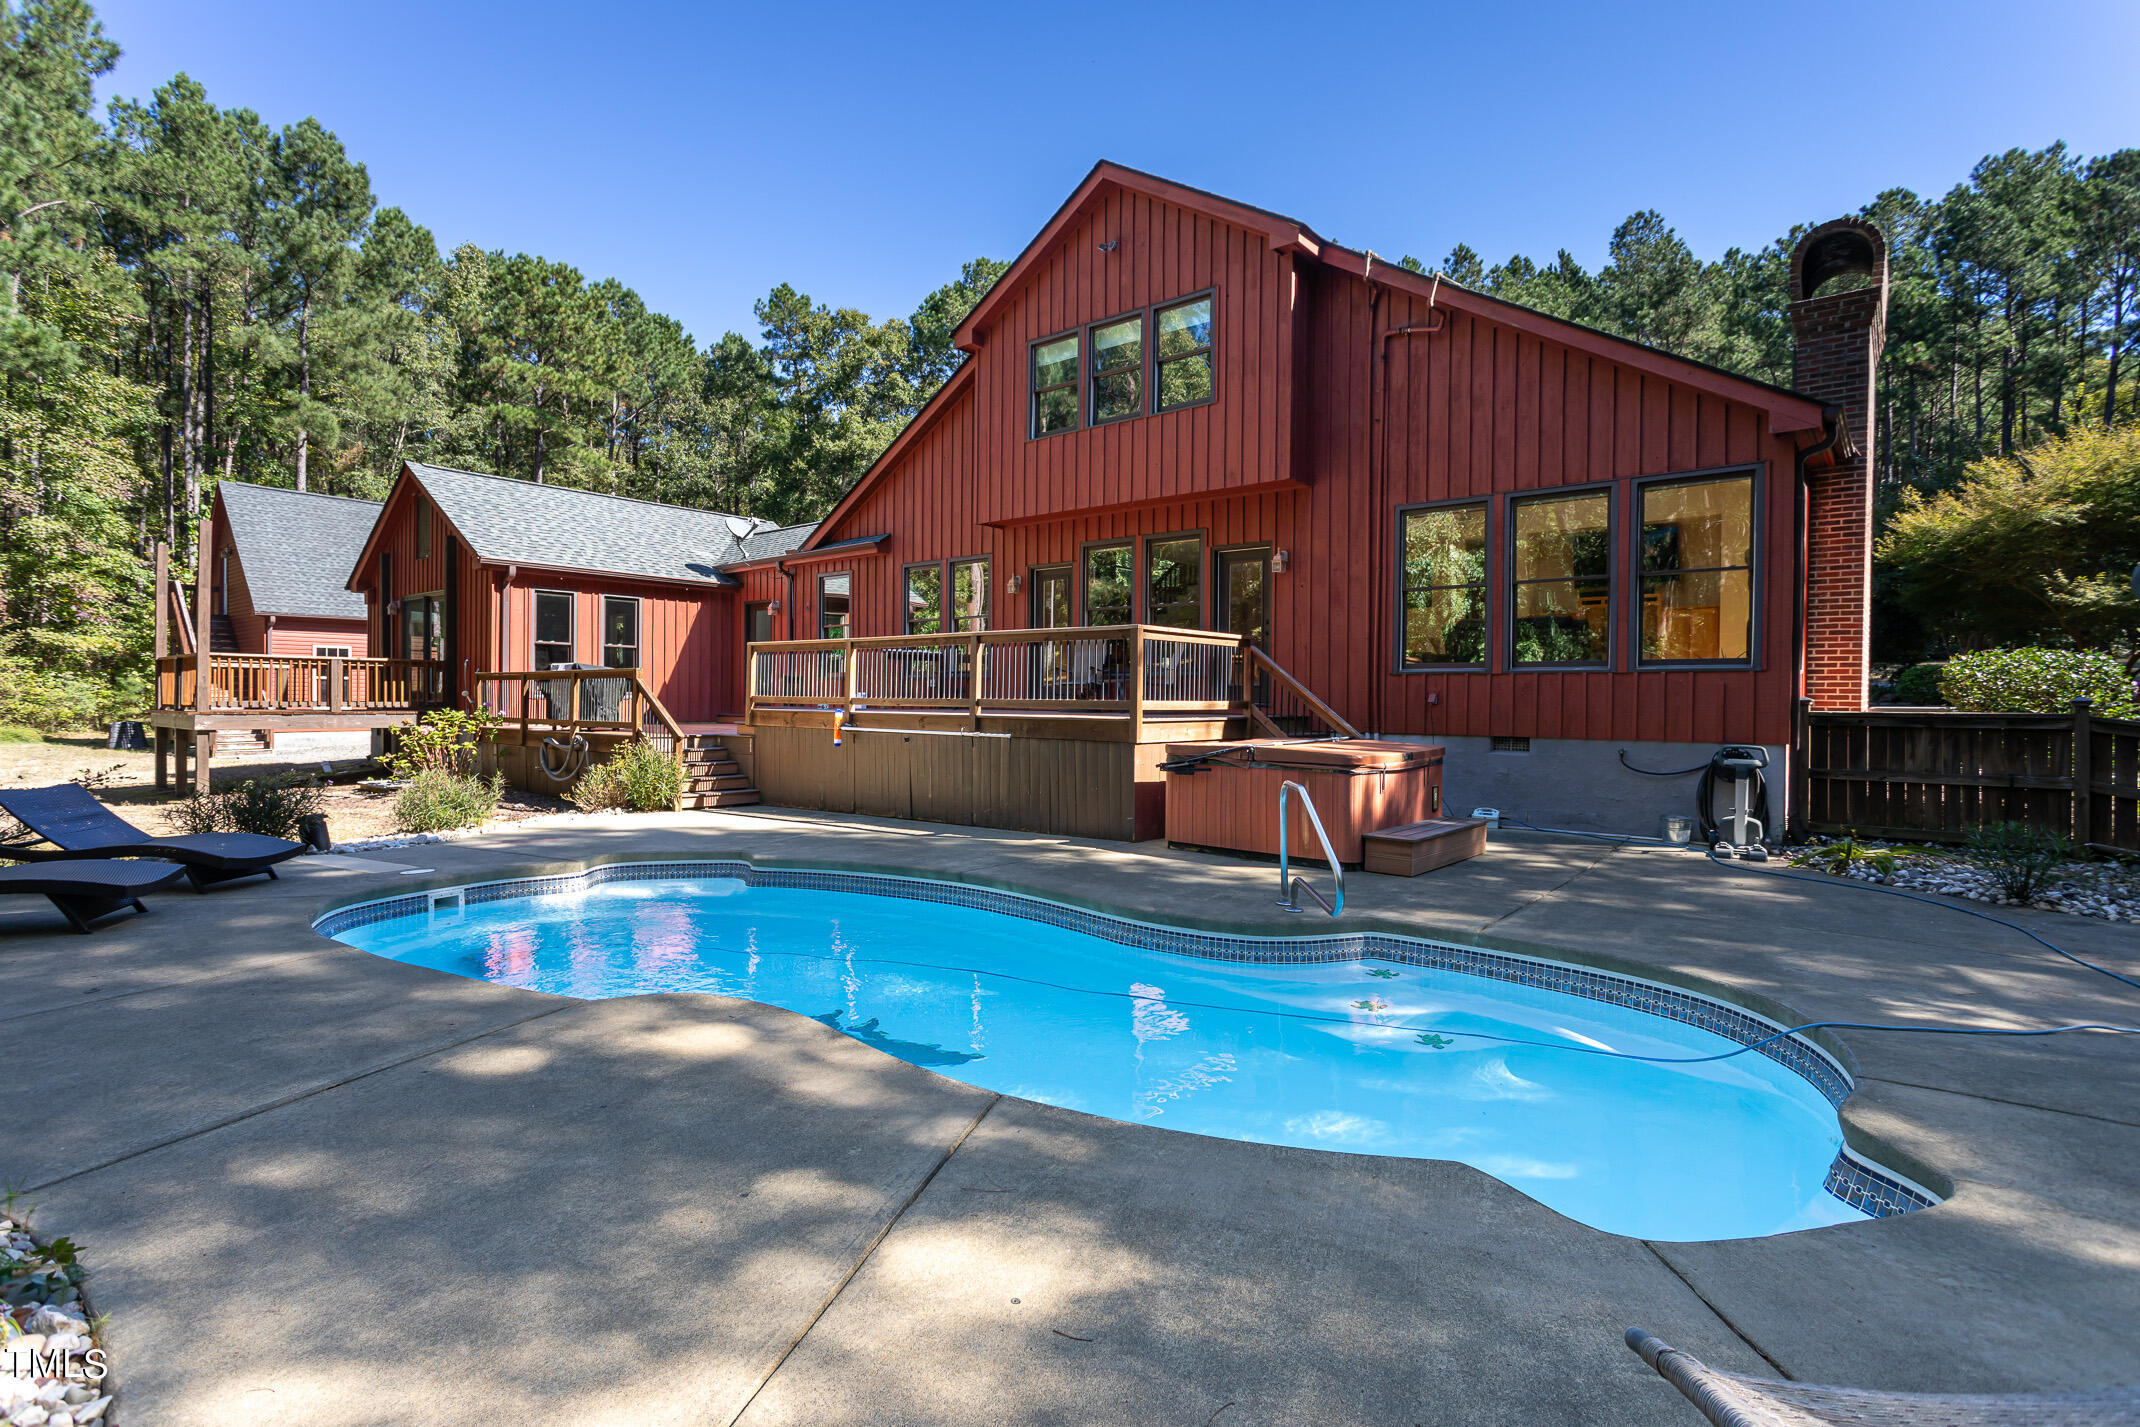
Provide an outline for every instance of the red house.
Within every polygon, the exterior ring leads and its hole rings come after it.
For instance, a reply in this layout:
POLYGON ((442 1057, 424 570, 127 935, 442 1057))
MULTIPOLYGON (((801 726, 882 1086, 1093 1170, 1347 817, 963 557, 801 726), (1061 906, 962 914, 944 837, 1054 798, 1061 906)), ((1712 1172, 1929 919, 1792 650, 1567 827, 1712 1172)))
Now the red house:
MULTIPOLYGON (((1865 436, 1885 308, 1885 243, 1872 226, 1846 219, 1814 230, 1792 259, 1797 390, 1740 377, 1495 299, 1323 239, 1303 222, 1103 162, 1090 173, 957 331, 967 361, 822 523, 791 528, 411 465, 388 501, 349 582, 368 599, 374 655, 442 659, 466 699, 478 671, 578 662, 639 665, 679 720, 759 719, 758 780, 772 800, 929 816, 962 781, 978 789, 944 819, 1151 836, 1159 748, 1214 704, 1181 698, 1139 707, 1125 736, 1068 723, 1074 700, 1011 699, 1028 721, 990 726, 985 689, 1047 684, 1120 703, 1123 690, 1081 673, 1035 674, 1054 641, 1028 642, 1027 667, 982 648, 1007 630, 1134 625, 1235 635, 1268 655, 1255 678, 1372 735, 1444 744, 1451 805, 1491 804, 1538 825, 1654 831, 1656 813, 1688 811, 1691 782, 1629 771, 1686 769, 1727 743, 1766 747, 1781 790, 1798 700, 1859 708, 1865 692, 1871 508, 1865 436), (1035 821, 1033 790, 1123 777, 1138 791, 1097 821, 1035 821), (1019 737, 1130 746, 1119 765, 1056 749, 1044 769, 966 739, 1019 737), (863 702, 848 655, 899 661, 907 697, 863 702), (830 639, 863 643, 760 654, 793 695, 769 711, 747 644, 830 639), (794 744, 794 727, 823 725, 835 706, 856 722, 871 707, 869 738, 794 744), (966 672, 916 658, 966 636, 966 672), (1845 273, 1870 281, 1824 294, 1845 273)), ((1246 731, 1208 716, 1208 737, 1246 731)))

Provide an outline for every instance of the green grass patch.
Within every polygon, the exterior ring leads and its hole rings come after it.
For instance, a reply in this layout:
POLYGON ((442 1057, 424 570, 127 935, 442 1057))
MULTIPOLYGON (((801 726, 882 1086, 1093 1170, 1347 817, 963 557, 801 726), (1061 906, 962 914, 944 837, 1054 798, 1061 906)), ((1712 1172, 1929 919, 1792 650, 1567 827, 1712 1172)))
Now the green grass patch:
POLYGON ((0 725, 0 745, 40 744, 45 741, 43 734, 36 730, 18 725, 0 725))

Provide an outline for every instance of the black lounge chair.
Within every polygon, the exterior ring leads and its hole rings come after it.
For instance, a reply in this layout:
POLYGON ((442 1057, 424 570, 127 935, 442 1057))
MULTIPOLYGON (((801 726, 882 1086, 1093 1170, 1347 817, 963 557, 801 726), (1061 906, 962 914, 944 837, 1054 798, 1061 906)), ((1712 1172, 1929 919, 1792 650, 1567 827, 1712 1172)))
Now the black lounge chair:
POLYGON ((88 858, 143 858, 178 863, 198 891, 224 881, 260 874, 276 879, 273 865, 306 851, 305 844, 257 834, 223 833, 154 838, 118 817, 77 783, 37 789, 10 789, 0 793, 0 807, 52 847, 0 842, 0 857, 27 862, 49 862, 88 858))
POLYGON ((91 924, 102 917, 127 908, 146 913, 139 894, 162 888, 186 875, 187 868, 166 862, 144 861, 79 860, 62 863, 0 867, 0 894, 44 895, 78 932, 89 933, 91 924))

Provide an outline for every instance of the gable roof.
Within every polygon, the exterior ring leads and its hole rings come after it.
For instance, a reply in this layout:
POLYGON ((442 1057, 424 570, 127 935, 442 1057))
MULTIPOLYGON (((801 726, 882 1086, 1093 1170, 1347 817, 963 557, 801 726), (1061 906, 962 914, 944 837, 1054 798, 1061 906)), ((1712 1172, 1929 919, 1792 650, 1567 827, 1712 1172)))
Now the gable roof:
POLYGON ((337 575, 356 561, 382 509, 382 503, 226 480, 216 490, 256 613, 358 620, 366 618, 364 598, 348 590, 337 575))
MULTIPOLYGON (((404 468, 453 528, 479 563, 583 571, 663 581, 725 585, 736 583, 720 569, 723 565, 785 553, 804 543, 815 525, 776 527, 738 516, 412 462, 404 468)), ((351 562, 353 584, 362 551, 351 562)))

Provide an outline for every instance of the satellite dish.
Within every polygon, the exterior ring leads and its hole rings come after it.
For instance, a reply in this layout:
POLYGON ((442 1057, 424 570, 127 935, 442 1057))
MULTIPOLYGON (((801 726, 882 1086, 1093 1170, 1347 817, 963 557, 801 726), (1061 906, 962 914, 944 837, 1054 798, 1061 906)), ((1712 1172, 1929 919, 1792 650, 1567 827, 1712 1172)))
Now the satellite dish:
POLYGON ((745 540, 756 531, 758 523, 755 519, 730 515, 725 515, 724 519, 734 538, 739 542, 745 540))

